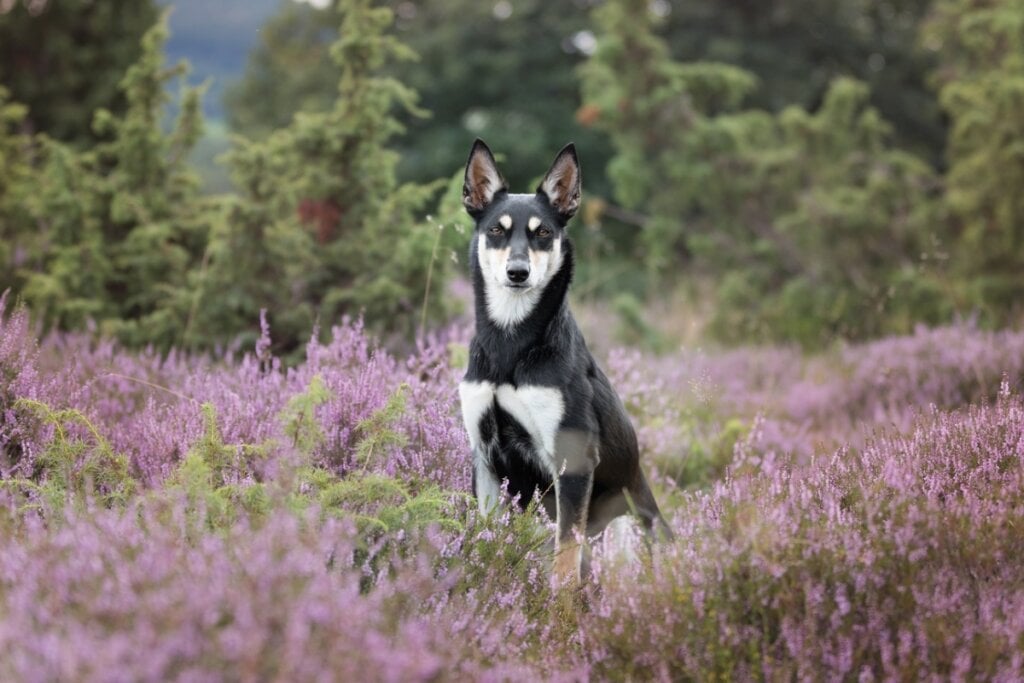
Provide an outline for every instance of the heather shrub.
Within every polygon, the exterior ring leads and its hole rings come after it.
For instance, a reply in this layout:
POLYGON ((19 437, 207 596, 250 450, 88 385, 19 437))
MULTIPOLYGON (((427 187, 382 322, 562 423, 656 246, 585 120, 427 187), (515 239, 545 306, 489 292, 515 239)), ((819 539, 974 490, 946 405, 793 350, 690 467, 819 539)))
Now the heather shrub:
MULTIPOLYGON (((15 409, 34 414, 42 424, 35 429, 46 428, 52 431, 52 436, 44 449, 35 458, 33 471, 29 477, 12 481, 22 482, 58 511, 65 498, 94 498, 106 505, 124 504, 135 491, 136 481, 130 476, 128 462, 124 455, 115 452, 105 438, 97 432, 96 428, 79 410, 69 409, 55 411, 42 402, 24 398, 15 401, 15 409)), ((32 422, 23 419, 23 424, 32 422)))
POLYGON ((6 604, 32 605, 21 625, 5 620, 0 635, 6 654, 0 666, 4 678, 66 678, 96 680, 115 676, 138 680, 207 680, 236 677, 241 671, 256 678, 393 680, 536 676, 539 672, 515 656, 521 647, 514 638, 530 631, 493 618, 479 622, 475 600, 451 606, 446 597, 458 574, 435 560, 456 550, 435 534, 421 537, 416 561, 380 564, 388 570, 375 570, 357 549, 359 538, 349 523, 278 513, 258 528, 239 522, 220 533, 190 540, 177 521, 165 521, 142 506, 129 516, 104 513, 68 517, 59 533, 32 526, 18 547, 4 554, 0 596, 6 604))
POLYGON ((1024 457, 1024 404, 1007 394, 997 405, 950 415, 936 411, 923 416, 910 436, 882 435, 858 453, 841 451, 798 470, 740 448, 730 474, 705 495, 689 499, 674 518, 680 541, 644 570, 603 576, 606 589, 586 632, 587 644, 595 654, 595 676, 614 679, 797 678, 920 679, 928 674, 957 679, 1015 679, 1021 675, 1021 627, 1018 617, 1024 593, 1024 574, 1013 560, 1024 541, 1019 525, 1024 457))
POLYGON ((334 327, 328 341, 311 338, 302 363, 287 367, 274 353, 268 325, 251 353, 200 356, 127 351, 114 343, 62 332, 37 341, 24 310, 0 319, 3 472, 0 489, 0 591, 1 678, 100 680, 117 670, 130 680, 223 679, 243 670, 258 678, 507 679, 905 678, 1018 678, 1023 577, 1017 569, 1024 469, 1022 333, 944 327, 807 357, 788 347, 712 352, 683 349, 658 357, 620 348, 603 363, 638 428, 644 461, 678 540, 649 549, 636 537, 594 544, 594 579, 578 594, 550 586, 552 528, 535 500, 528 515, 506 509, 484 519, 471 498, 469 456, 455 391, 467 331, 456 328, 431 332, 405 357, 384 351, 356 320, 334 327))

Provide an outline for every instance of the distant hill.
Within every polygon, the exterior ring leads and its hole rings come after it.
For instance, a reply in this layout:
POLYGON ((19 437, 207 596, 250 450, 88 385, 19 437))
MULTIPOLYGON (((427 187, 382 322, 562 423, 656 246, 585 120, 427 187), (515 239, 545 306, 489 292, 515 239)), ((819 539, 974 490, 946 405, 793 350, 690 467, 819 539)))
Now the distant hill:
POLYGON ((191 83, 199 83, 211 78, 210 88, 204 100, 204 111, 209 119, 219 120, 224 118, 223 95, 226 86, 243 75, 248 54, 258 39, 262 26, 287 0, 218 0, 212 3, 207 0, 158 0, 159 4, 173 8, 170 20, 171 36, 167 46, 168 60, 173 63, 185 58, 192 66, 191 83))
POLYGON ((213 3, 203 0, 157 0, 160 5, 173 8, 170 20, 171 35, 166 47, 168 63, 186 60, 191 65, 190 84, 199 84, 209 79, 209 88, 202 102, 206 119, 205 133, 190 158, 202 178, 205 191, 214 193, 230 191, 231 185, 226 169, 215 160, 229 148, 223 98, 226 88, 243 75, 249 53, 256 43, 264 24, 287 0, 217 0, 213 3))

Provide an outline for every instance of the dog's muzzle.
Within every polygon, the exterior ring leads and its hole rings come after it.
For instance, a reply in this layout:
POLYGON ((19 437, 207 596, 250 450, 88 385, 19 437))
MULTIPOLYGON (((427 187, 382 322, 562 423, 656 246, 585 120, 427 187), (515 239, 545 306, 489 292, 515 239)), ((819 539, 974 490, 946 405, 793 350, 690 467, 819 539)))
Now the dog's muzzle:
POLYGON ((530 265, 528 261, 522 260, 510 260, 506 267, 506 275, 510 283, 514 286, 519 286, 524 284, 528 280, 530 273, 530 265))

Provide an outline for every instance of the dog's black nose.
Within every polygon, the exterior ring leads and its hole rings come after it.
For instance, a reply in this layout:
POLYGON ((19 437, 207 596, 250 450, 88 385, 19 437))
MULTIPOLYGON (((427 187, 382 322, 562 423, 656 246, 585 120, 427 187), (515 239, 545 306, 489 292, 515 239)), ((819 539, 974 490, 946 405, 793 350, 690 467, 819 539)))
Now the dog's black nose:
POLYGON ((513 263, 508 265, 506 272, 508 277, 511 282, 518 284, 525 282, 529 276, 529 268, 527 264, 513 263))

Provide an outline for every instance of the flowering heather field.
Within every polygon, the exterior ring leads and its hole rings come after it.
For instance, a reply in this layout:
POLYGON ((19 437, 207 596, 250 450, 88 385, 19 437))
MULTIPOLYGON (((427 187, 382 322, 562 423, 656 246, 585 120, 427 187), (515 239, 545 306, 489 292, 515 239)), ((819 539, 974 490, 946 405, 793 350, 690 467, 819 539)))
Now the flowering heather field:
POLYGON ((646 462, 678 540, 630 560, 598 546, 594 579, 579 594, 549 587, 550 531, 536 515, 479 519, 468 495, 470 466, 455 394, 467 332, 456 328, 425 339, 406 359, 384 353, 353 322, 335 328, 330 344, 309 344, 303 364, 286 369, 268 353, 268 337, 241 360, 130 352, 77 334, 37 339, 23 312, 0 321, 0 680, 204 681, 325 680, 655 680, 704 679, 1022 680, 1024 668, 1024 333, 944 328, 805 358, 793 350, 753 349, 711 354, 683 350, 657 359, 629 350, 612 351, 604 364, 638 425, 646 462))

